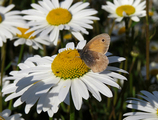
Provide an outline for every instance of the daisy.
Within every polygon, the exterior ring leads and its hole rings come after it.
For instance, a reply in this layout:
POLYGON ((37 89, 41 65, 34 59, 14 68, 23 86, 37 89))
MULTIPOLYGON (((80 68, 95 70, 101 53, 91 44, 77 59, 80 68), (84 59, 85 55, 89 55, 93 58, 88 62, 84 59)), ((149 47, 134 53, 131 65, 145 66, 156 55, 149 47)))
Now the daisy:
POLYGON ((22 33, 16 28, 19 27, 25 27, 24 24, 24 22, 22 18, 19 14, 20 14, 20 11, 15 10, 13 11, 9 11, 14 8, 15 5, 12 4, 6 7, 0 6, 0 47, 3 46, 3 41, 5 44, 7 38, 8 39, 12 39, 14 34, 15 36, 17 33, 20 34, 22 33))
POLYGON ((16 37, 12 38, 17 40, 14 42, 14 46, 16 46, 20 45, 25 44, 29 46, 31 46, 35 49, 39 49, 37 48, 43 49, 43 46, 42 48, 41 44, 46 45, 50 45, 49 39, 48 36, 41 36, 43 37, 39 36, 34 36, 28 37, 35 31, 30 32, 26 34, 24 33, 30 29, 28 28, 24 28, 18 27, 18 30, 21 31, 21 34, 16 34, 16 37))
POLYGON ((123 18, 124 17, 131 17, 132 20, 136 22, 140 21, 139 20, 139 17, 143 17, 146 16, 146 11, 143 9, 147 6, 145 6, 146 2, 145 1, 141 2, 141 0, 114 0, 114 3, 112 3, 108 1, 107 0, 107 5, 102 5, 102 9, 103 9, 110 13, 111 14, 107 17, 112 18, 116 18, 116 21, 120 22, 123 18))
POLYGON ((153 5, 155 9, 158 9, 158 1, 157 0, 153 0, 153 5))
POLYGON ((150 52, 158 52, 158 42, 154 41, 150 41, 150 43, 149 48, 150 52))
POLYGON ((7 109, 3 110, 0 114, 0 120, 23 120, 25 119, 21 118, 21 114, 20 113, 16 114, 10 116, 11 112, 9 109, 7 109))
MULTIPOLYGON (((11 77, 5 78, 8 80, 15 80, 8 87, 2 90, 3 94, 11 94, 4 101, 8 101, 14 98, 18 97, 13 106, 15 107, 20 105, 25 102, 26 104, 25 109, 25 113, 28 113, 33 105, 37 102, 37 113, 41 113, 42 110, 47 111, 50 117, 59 110, 59 104, 62 102, 69 104, 69 93, 71 90, 71 93, 75 108, 78 110, 80 110, 82 103, 82 98, 87 100, 90 96, 89 92, 91 92, 92 96, 96 98, 99 101, 101 101, 101 97, 100 93, 108 97, 113 97, 111 90, 106 86, 109 85, 118 88, 120 88, 118 84, 115 81, 115 79, 126 80, 126 77, 116 72, 120 72, 127 73, 127 72, 121 69, 112 66, 108 66, 103 72, 99 73, 94 73, 88 68, 80 57, 77 49, 81 49, 85 46, 86 42, 85 40, 79 42, 75 49, 74 43, 68 43, 65 48, 60 49, 58 55, 54 55, 51 57, 47 56, 43 57, 36 55, 27 59, 25 62, 18 65, 21 70, 19 71, 13 71, 10 73, 11 77)), ((109 60, 109 64, 119 62, 126 60, 122 57, 112 56, 108 52, 107 55, 109 60)))
POLYGON ((40 36, 49 35, 51 41, 53 41, 56 46, 57 44, 58 38, 60 30, 70 30, 71 33, 79 40, 85 40, 80 32, 85 33, 83 34, 88 34, 88 31, 85 29, 90 29, 94 28, 89 24, 93 24, 93 20, 99 20, 99 18, 94 16, 91 16, 97 13, 97 11, 93 9, 87 9, 85 8, 89 6, 89 3, 88 2, 84 3, 82 2, 78 2, 71 6, 73 0, 66 0, 60 3, 59 2, 58 0, 44 0, 37 2, 40 4, 36 4, 34 3, 30 5, 35 9, 25 10, 21 12, 27 15, 24 16, 24 19, 29 20, 30 20, 29 24, 27 25, 33 26, 31 29, 26 32, 27 33, 32 31, 36 31, 30 36, 33 36, 37 34, 40 34, 40 36))
POLYGON ((138 110, 140 111, 138 112, 132 112, 126 113, 122 116, 129 116, 123 119, 124 120, 158 120, 158 91, 154 91, 151 93, 147 91, 141 91, 142 94, 145 94, 143 95, 137 95, 140 97, 144 99, 145 100, 143 100, 139 98, 131 98, 131 100, 128 100, 127 103, 128 103, 127 108, 138 110))
MULTIPOLYGON (((151 62, 149 65, 149 72, 151 76, 151 81, 152 83, 155 82, 156 78, 157 80, 158 70, 158 63, 154 62, 151 62)), ((142 76, 145 77, 146 77, 146 66, 144 66, 141 71, 142 76)))

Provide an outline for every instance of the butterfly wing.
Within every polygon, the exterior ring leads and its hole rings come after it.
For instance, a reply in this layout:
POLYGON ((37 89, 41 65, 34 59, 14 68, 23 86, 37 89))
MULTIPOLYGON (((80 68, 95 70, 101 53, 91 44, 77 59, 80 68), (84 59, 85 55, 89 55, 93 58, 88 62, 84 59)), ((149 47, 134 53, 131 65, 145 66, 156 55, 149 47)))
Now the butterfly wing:
POLYGON ((86 49, 97 52, 104 54, 107 52, 110 44, 110 36, 107 34, 106 33, 98 35, 88 42, 87 44, 83 49, 83 50, 86 49))
POLYGON ((91 68, 93 72, 101 72, 106 69, 107 66, 109 62, 107 57, 103 54, 98 52, 88 50, 84 52, 80 55, 81 58, 89 68, 91 68))

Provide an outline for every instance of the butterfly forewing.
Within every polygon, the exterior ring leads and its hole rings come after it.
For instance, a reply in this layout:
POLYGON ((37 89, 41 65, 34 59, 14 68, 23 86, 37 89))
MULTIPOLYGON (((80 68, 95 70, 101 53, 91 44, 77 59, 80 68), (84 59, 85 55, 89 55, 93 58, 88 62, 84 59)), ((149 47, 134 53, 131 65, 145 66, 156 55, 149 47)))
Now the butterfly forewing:
POLYGON ((93 72, 101 72, 106 69, 107 66, 109 62, 107 56, 106 58, 105 54, 108 50, 110 42, 110 38, 109 35, 104 33, 105 34, 101 34, 95 37, 87 43, 85 47, 81 50, 78 50, 81 58, 89 68, 91 68, 93 72))
POLYGON ((110 36, 109 35, 104 33, 105 34, 101 34, 95 37, 91 40, 88 42, 86 46, 87 46, 89 50, 97 52, 104 54, 107 52, 110 44, 110 36))

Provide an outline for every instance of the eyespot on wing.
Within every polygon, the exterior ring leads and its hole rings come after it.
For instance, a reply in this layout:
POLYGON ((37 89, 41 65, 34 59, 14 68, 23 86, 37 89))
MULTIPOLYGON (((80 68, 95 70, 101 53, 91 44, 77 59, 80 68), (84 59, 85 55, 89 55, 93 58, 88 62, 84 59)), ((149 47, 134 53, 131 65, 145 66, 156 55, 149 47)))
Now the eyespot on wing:
POLYGON ((98 35, 90 40, 85 47, 86 48, 87 46, 87 49, 93 51, 98 52, 104 54, 107 52, 110 44, 110 36, 107 34, 106 33, 98 35))

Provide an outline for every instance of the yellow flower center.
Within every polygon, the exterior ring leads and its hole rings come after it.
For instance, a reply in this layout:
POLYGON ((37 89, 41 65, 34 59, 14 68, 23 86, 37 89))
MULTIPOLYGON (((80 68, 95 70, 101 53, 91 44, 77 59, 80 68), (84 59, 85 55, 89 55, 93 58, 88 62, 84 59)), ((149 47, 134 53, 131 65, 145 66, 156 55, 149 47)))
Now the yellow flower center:
POLYGON ((1 14, 0 15, 0 24, 3 20, 1 14))
POLYGON ((157 110, 157 115, 158 113, 158 108, 157 110))
POLYGON ((52 25, 57 26, 61 24, 66 24, 70 22, 72 18, 72 16, 70 12, 66 9, 60 8, 55 8, 57 9, 52 9, 48 14, 46 18, 47 22, 52 25))
POLYGON ((72 50, 73 49, 69 49, 67 50, 66 50, 58 54, 55 58, 51 65, 51 68, 56 77, 59 77, 66 80, 67 79, 71 79, 78 78, 82 76, 90 70, 83 61, 80 57, 80 56, 77 50, 76 49, 72 50))
POLYGON ((151 75, 156 76, 158 73, 158 69, 153 69, 150 71, 151 75))
POLYGON ((6 120, 1 116, 0 116, 0 120, 6 120))
POLYGON ((123 34, 124 32, 125 34, 125 27, 123 27, 119 29, 118 34, 119 35, 123 34))
POLYGON ((135 13, 135 8, 133 6, 129 5, 123 5, 119 7, 116 9, 116 14, 119 16, 123 17, 123 12, 124 12, 128 15, 130 15, 134 13, 135 13))
POLYGON ((151 50, 155 51, 158 50, 158 48, 157 47, 153 45, 152 47, 151 45, 151 50))
POLYGON ((153 16, 154 14, 154 12, 153 11, 149 11, 149 16, 153 16))
POLYGON ((29 36, 35 31, 30 32, 26 34, 25 33, 25 32, 30 29, 25 28, 17 27, 21 32, 21 34, 17 34, 18 37, 27 39, 33 39, 37 36, 32 36, 29 38, 29 36))
POLYGON ((64 39, 68 40, 72 38, 72 34, 66 34, 65 36, 64 34, 64 39))

